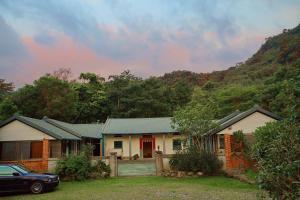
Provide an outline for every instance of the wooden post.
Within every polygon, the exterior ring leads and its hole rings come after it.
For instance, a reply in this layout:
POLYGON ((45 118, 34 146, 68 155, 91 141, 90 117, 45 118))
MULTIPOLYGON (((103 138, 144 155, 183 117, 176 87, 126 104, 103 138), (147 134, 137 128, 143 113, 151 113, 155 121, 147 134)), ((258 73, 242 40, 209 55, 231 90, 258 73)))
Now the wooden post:
POLYGON ((48 167, 49 151, 49 140, 47 139, 43 139, 42 159, 42 170, 44 171, 48 171, 48 167))
POLYGON ((163 136, 163 154, 166 154, 166 150, 165 139, 166 135, 164 133, 163 136))
POLYGON ((132 157, 132 144, 131 135, 129 135, 129 158, 131 161, 132 157))
POLYGON ((140 157, 142 160, 143 156, 143 139, 141 135, 140 140, 140 157))
POLYGON ((100 145, 99 149, 100 147, 100 159, 101 161, 103 156, 102 153, 102 140, 100 139, 99 147, 100 145))

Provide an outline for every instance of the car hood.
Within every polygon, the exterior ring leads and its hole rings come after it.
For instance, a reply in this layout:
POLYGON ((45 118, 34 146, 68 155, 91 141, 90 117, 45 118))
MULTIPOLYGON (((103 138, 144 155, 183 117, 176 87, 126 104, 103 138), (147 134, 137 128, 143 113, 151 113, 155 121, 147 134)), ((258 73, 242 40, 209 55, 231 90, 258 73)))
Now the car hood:
POLYGON ((47 173, 42 174, 34 173, 29 173, 24 176, 31 176, 43 178, 56 178, 57 176, 58 175, 47 173))

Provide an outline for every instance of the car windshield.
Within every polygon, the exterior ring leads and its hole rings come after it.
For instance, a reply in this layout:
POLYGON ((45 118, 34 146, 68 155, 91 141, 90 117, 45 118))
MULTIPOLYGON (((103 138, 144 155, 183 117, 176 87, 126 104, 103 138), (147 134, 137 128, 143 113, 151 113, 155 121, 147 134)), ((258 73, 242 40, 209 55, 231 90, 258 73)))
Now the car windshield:
POLYGON ((17 165, 16 165, 12 166, 12 167, 23 174, 27 174, 30 173, 30 170, 29 170, 24 167, 17 165))

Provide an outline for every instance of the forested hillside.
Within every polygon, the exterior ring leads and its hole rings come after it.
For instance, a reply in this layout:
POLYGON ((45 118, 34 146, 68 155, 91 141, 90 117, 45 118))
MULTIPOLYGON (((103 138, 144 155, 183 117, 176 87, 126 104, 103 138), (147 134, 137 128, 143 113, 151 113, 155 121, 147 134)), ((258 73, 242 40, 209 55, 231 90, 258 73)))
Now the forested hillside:
POLYGON ((172 116, 175 110, 186 105, 191 100, 200 102, 204 104, 208 98, 218 104, 218 117, 221 117, 237 109, 244 110, 249 108, 256 103, 282 116, 287 116, 291 107, 297 105, 296 109, 299 114, 300 90, 300 25, 290 30, 284 30, 282 34, 268 38, 258 51, 246 61, 226 70, 209 73, 197 73, 186 71, 175 71, 159 77, 151 77, 147 79, 142 79, 126 71, 118 75, 112 75, 106 80, 99 75, 91 73, 83 73, 73 81, 70 76, 71 72, 67 69, 61 69, 53 73, 41 77, 31 85, 27 85, 13 92, 12 84, 0 79, 0 120, 4 119, 15 113, 19 113, 31 117, 39 118, 46 116, 76 123, 103 121, 108 117, 147 117, 172 116))

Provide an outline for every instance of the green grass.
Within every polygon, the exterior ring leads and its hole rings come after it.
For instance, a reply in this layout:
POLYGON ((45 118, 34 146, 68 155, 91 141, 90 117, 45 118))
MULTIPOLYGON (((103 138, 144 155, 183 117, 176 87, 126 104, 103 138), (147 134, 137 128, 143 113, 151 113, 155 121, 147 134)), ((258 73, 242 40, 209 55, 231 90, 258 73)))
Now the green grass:
POLYGON ((253 170, 250 169, 246 170, 245 175, 246 173, 246 175, 250 180, 255 181, 256 180, 257 172, 256 174, 253 170))
POLYGON ((82 182, 62 182, 58 188, 55 191, 39 195, 25 194, 11 196, 1 197, 2 200, 15 199, 45 200, 49 199, 60 200, 70 199, 74 200, 85 199, 108 199, 110 200, 129 199, 205 199, 256 199, 256 196, 259 191, 256 186, 239 182, 238 180, 222 177, 182 178, 170 178, 150 176, 151 177, 131 177, 113 178, 102 180, 90 180, 82 182))

